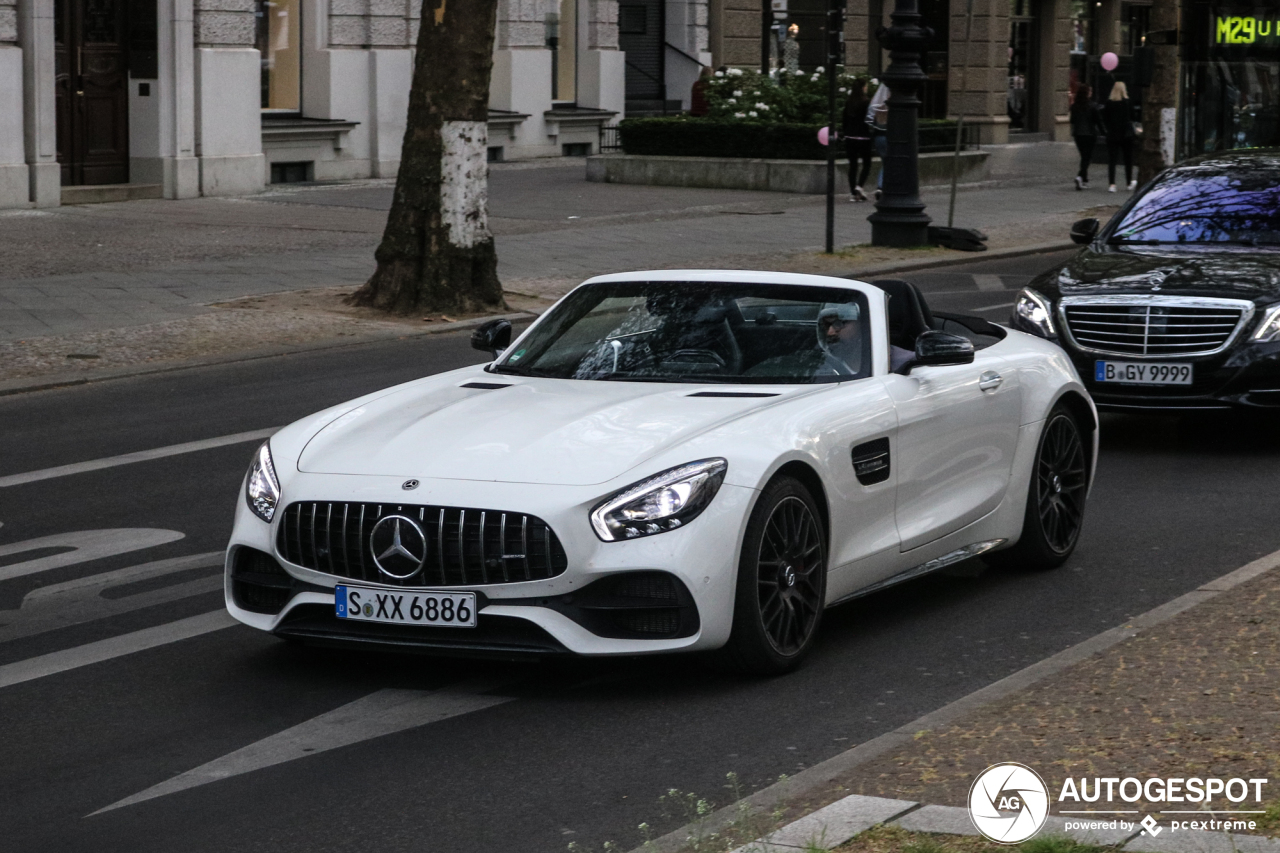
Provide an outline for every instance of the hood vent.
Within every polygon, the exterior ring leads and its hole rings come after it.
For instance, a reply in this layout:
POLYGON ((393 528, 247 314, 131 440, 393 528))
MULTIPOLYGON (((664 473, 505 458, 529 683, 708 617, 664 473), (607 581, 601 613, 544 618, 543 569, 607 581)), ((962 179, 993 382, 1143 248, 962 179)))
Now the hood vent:
POLYGON ((494 390, 511 387, 511 383, 492 383, 473 381, 457 386, 463 388, 469 388, 485 390, 494 390))
POLYGON ((685 396, 692 397, 729 398, 766 398, 780 396, 778 392, 759 392, 737 391, 700 391, 685 396))

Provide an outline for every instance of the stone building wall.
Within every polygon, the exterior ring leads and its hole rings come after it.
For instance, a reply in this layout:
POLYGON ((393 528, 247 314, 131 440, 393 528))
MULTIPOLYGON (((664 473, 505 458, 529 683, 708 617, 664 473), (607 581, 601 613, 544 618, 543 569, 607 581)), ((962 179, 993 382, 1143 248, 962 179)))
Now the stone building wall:
POLYGON ((16 44, 18 39, 17 28, 17 17, 16 0, 0 0, 0 45, 7 44, 16 44))
POLYGON ((194 39, 197 47, 251 47, 255 45, 256 21, 254 12, 255 0, 194 0, 194 39))
POLYGON ((587 0, 587 41, 586 48, 590 50, 616 50, 619 46, 618 21, 618 0, 587 0))

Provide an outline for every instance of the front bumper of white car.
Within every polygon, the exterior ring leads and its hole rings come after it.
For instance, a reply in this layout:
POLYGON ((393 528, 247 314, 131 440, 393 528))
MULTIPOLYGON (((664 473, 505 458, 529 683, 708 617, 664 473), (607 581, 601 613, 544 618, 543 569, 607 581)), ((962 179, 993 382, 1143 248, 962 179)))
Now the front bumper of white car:
POLYGON ((719 648, 730 632, 740 544, 756 491, 725 483, 706 509, 684 528, 627 541, 603 542, 593 532, 588 513, 604 497, 599 486, 556 486, 451 480, 423 481, 418 488, 406 492, 399 477, 299 474, 290 477, 271 523, 260 520, 240 498, 226 559, 225 590, 228 611, 242 623, 286 637, 347 645, 375 645, 442 654, 516 656, 571 653, 584 655, 635 654, 719 648), (478 618, 476 628, 395 625, 337 618, 334 589, 339 583, 393 590, 427 589, 476 592, 478 618), (394 513, 419 519, 429 544, 422 570, 402 583, 386 577, 369 560, 368 535, 376 515, 394 513), (458 542, 458 521, 465 531, 458 542))

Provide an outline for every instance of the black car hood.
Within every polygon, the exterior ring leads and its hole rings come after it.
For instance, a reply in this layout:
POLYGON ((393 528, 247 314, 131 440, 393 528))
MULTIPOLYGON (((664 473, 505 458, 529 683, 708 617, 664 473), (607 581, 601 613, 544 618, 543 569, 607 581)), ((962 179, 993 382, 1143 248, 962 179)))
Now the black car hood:
POLYGON ((1280 301, 1280 251, 1239 246, 1219 247, 1195 246, 1116 246, 1094 244, 1082 250, 1062 267, 1039 277, 1030 285, 1050 297, 1137 294, 1153 294, 1250 299, 1258 304, 1280 301))

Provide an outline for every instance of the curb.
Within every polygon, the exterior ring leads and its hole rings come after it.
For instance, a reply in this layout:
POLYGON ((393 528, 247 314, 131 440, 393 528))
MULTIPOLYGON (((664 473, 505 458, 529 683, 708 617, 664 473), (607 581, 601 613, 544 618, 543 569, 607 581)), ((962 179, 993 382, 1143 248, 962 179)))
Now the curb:
MULTIPOLYGON (((195 358, 163 365, 147 366, 143 365, 125 366, 89 372, 66 372, 37 377, 0 381, 0 397, 32 392, 83 385, 91 383, 269 358, 349 347, 393 339, 447 333, 472 328, 492 319, 522 320, 538 316, 529 312, 514 312, 488 316, 416 330, 398 331, 360 336, 343 341, 264 348, 242 352, 195 358)), ((1075 247, 1074 243, 1048 242, 978 253, 971 259, 956 256, 919 261, 889 262, 869 266, 853 272, 833 275, 841 278, 864 280, 881 275, 1010 258, 1059 251, 1075 247)))
MULTIPOLYGON (((972 711, 1020 691, 1168 620, 1179 614, 1280 566, 1279 549, 1204 584, 1189 592, 1010 675, 918 718, 715 811, 700 823, 690 823, 635 849, 630 853, 677 853, 695 833, 720 832, 745 810, 766 811, 786 800, 798 798, 819 790, 844 774, 898 747, 911 742, 917 733, 947 724, 972 711)), ((811 817, 807 815, 784 829, 811 817)), ((1280 853, 1280 844, 1276 844, 1275 853, 1280 853)), ((1205 833, 1217 837, 1219 833, 1205 833)))
POLYGON ((952 266, 1033 255, 1060 251, 1077 248, 1075 243, 1054 241, 975 253, 959 253, 961 257, 955 256, 917 261, 891 262, 868 266, 854 272, 839 275, 839 277, 861 280, 887 273, 915 271, 946 266, 952 266), (971 258, 962 257, 971 254, 971 258))
POLYGON ((347 340, 264 348, 215 356, 199 357, 162 365, 146 366, 140 365, 124 366, 85 373, 61 373, 40 377, 0 381, 0 397, 106 381, 277 357, 351 347, 390 340, 433 335, 467 330, 494 319, 506 319, 514 322, 538 316, 529 312, 512 312, 447 323, 421 329, 399 330, 353 337, 347 340))
MULTIPOLYGON (((828 849, 844 844, 875 825, 886 824, 913 832, 943 835, 980 836, 966 808, 920 804, 914 802, 858 795, 850 795, 762 838, 735 849, 732 853, 795 853, 817 847, 828 849)), ((1172 831, 1164 841, 1148 835, 1137 824, 1128 829, 1082 829, 1072 825, 1083 821, 1048 815, 1040 831, 1050 836, 1065 836, 1081 844, 1119 847, 1123 850, 1152 853, 1280 853, 1280 840, 1265 837, 1195 830, 1172 831)))

